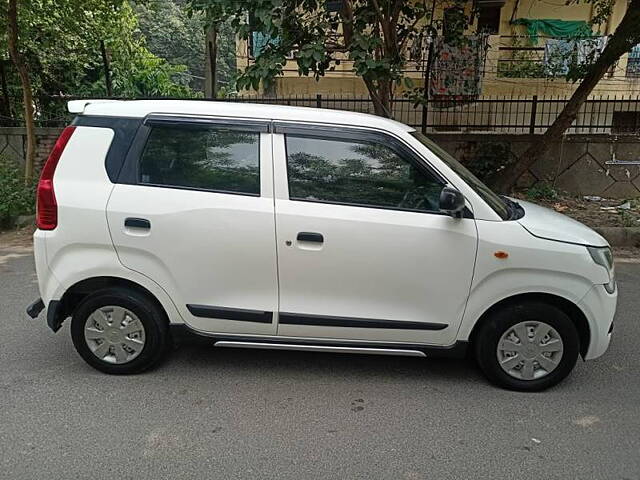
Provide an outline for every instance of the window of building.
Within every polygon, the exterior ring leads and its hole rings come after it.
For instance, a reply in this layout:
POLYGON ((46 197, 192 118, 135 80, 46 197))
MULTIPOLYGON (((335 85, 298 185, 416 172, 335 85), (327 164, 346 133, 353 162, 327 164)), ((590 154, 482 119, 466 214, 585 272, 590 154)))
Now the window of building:
POLYGON ((218 126, 198 126, 188 124, 184 126, 153 126, 140 161, 138 179, 140 183, 145 184, 260 195, 259 159, 259 133, 225 129, 218 126))
POLYGON ((497 6, 489 7, 480 8, 478 14, 478 21, 477 28, 479 32, 486 33, 494 35, 499 33, 500 23, 501 7, 497 6))
POLYGON ((439 201, 442 185, 439 181, 415 165, 393 149, 382 143, 348 140, 286 135, 289 190, 289 195, 292 200, 302 200, 344 204, 430 212, 439 211, 439 201))

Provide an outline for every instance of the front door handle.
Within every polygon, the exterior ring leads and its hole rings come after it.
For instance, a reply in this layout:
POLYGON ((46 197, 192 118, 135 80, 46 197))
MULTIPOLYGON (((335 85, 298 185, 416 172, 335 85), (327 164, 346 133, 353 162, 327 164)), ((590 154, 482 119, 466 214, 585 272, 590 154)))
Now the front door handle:
POLYGON ((144 229, 150 229, 151 225, 149 220, 142 218, 127 217, 124 222, 125 227, 144 229))
POLYGON ((319 243, 323 243, 324 239, 322 234, 313 232, 299 232, 297 235, 297 240, 300 241, 319 243))

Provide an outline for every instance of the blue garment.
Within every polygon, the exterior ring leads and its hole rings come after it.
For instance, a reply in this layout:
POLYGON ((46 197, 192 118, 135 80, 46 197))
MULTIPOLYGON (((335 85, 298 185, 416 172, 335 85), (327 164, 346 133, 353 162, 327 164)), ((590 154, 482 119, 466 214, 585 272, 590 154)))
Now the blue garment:
POLYGON ((630 51, 628 55, 627 68, 626 73, 630 76, 640 76, 640 44, 638 44, 630 51))
POLYGON ((580 65, 593 63, 605 47, 607 40, 606 36, 581 39, 548 39, 545 45, 544 58, 545 74, 549 76, 563 76, 568 74, 570 66, 575 64, 580 65))

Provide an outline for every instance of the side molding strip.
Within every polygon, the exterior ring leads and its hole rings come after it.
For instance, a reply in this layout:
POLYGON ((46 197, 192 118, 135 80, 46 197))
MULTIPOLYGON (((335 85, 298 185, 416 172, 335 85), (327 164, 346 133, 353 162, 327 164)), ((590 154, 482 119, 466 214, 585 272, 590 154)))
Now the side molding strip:
POLYGON ((448 327, 448 324, 408 321, 386 320, 360 318, 313 315, 287 313, 279 313, 279 324, 320 326, 367 328, 396 329, 423 330, 442 330, 448 327))
POLYGON ((274 343, 231 341, 217 341, 213 346, 220 347, 243 348, 280 350, 310 351, 315 352, 348 353, 385 355, 426 357, 425 353, 419 350, 401 349, 377 348, 336 346, 328 345, 314 345, 294 344, 274 343))
POLYGON ((198 317, 207 318, 224 319, 229 320, 262 323, 272 323, 273 313, 268 311, 251 310, 212 306, 188 304, 187 308, 191 314, 198 317))

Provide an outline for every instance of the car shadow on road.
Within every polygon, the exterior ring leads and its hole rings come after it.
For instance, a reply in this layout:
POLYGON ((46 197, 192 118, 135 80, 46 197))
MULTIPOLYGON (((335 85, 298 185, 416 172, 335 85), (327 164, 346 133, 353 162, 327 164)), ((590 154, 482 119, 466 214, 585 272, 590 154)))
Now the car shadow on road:
POLYGON ((268 376, 281 375, 290 379, 308 380, 311 376, 320 380, 339 377, 345 380, 366 379, 392 379, 414 380, 423 382, 427 379, 444 383, 452 382, 477 384, 486 382, 475 363, 467 359, 420 358, 382 355, 349 354, 249 349, 216 348, 210 343, 197 342, 178 344, 162 368, 211 371, 222 370, 227 374, 268 376))

